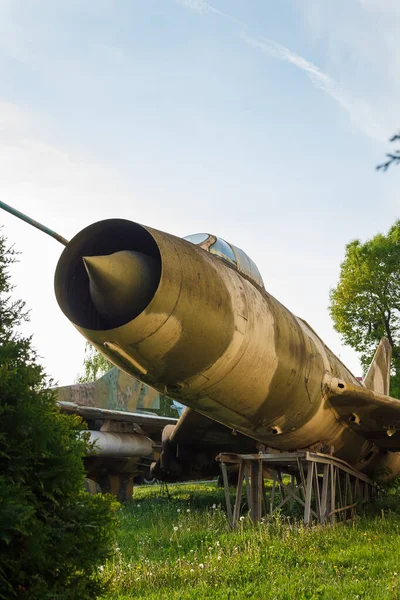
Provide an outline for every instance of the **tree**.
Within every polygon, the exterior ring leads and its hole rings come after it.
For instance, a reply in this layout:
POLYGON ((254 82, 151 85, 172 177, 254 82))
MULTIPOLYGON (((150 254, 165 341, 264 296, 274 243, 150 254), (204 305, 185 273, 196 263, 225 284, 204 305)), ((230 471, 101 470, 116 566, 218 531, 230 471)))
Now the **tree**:
POLYGON ((17 330, 18 326, 28 318, 24 302, 11 300, 11 287, 8 267, 15 259, 15 252, 7 249, 4 237, 0 237, 0 598, 9 600, 13 598, 35 600, 85 600, 103 593, 105 587, 99 568, 113 550, 116 519, 114 512, 116 506, 112 498, 99 495, 91 496, 83 491, 84 478, 83 459, 87 449, 87 443, 80 418, 63 414, 56 408, 55 399, 32 345, 31 338, 22 337, 17 330))
POLYGON ((114 366, 88 342, 86 342, 85 350, 84 369, 84 373, 78 376, 76 381, 79 383, 91 382, 96 380, 102 376, 114 366))
MULTIPOLYGON (((376 169, 379 170, 385 171, 393 164, 400 164, 400 149, 397 149, 392 152, 386 154, 387 160, 383 163, 377 165, 376 169)), ((392 136, 389 141, 392 142, 400 142, 400 133, 392 136)))
POLYGON ((377 345, 382 336, 388 336, 393 351, 391 385, 391 395, 400 398, 400 219, 392 226, 387 235, 379 234, 364 243, 357 240, 350 242, 346 247, 345 260, 342 262, 338 286, 330 291, 330 313, 334 322, 335 329, 342 335, 343 341, 361 353, 361 361, 365 371, 369 365, 377 345))

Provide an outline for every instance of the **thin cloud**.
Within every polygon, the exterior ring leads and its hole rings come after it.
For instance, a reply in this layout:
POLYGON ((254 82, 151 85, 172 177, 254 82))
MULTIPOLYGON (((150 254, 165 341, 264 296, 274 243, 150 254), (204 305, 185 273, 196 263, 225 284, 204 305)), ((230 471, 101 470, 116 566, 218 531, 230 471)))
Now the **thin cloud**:
POLYGON ((367 102, 362 99, 355 98, 337 82, 313 63, 285 47, 271 40, 262 38, 256 39, 242 33, 242 39, 251 46, 260 50, 269 56, 289 63, 307 74, 307 75, 315 87, 325 92, 337 102, 341 108, 348 113, 354 126, 370 138, 379 141, 385 140, 387 136, 387 131, 374 118, 372 109, 367 102))
MULTIPOLYGON (((308 76, 315 88, 321 90, 330 96, 341 108, 347 112, 354 127, 372 139, 380 142, 387 139, 387 129, 380 123, 376 121, 372 107, 365 100, 355 98, 335 80, 313 63, 282 45, 270 39, 252 37, 242 32, 239 36, 249 45, 261 51, 270 57, 290 63, 308 76)), ((202 15, 212 12, 229 19, 243 26, 247 29, 248 25, 229 14, 223 12, 203 0, 175 0, 181 5, 202 15)))
POLYGON ((211 6, 207 3, 202 0, 176 0, 178 4, 183 6, 200 14, 204 14, 210 12, 215 12, 219 13, 219 11, 211 6))
POLYGON ((176 0, 177 3, 186 8, 195 12, 200 15, 204 15, 206 14, 213 13, 221 16, 227 18, 232 21, 243 26, 247 27, 247 24, 230 14, 220 10, 204 0, 176 0))

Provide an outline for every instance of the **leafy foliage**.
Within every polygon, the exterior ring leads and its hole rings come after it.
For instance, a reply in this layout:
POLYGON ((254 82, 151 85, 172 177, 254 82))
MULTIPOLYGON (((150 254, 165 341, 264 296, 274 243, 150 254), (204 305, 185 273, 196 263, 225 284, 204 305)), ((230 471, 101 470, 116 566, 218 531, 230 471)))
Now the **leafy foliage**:
POLYGON ((77 383, 85 383, 94 381, 98 379, 111 369, 114 366, 88 342, 86 342, 84 365, 84 373, 76 378, 77 383))
MULTIPOLYGON (((377 170, 387 171, 388 168, 393 164, 400 164, 400 149, 397 149, 394 151, 386 154, 387 160, 376 167, 377 170)), ((389 141, 392 142, 400 142, 400 133, 392 136, 389 141)))
POLYGON ((48 389, 48 382, 31 343, 31 338, 23 338, 17 331, 18 326, 28 318, 23 301, 12 301, 8 267, 15 259, 15 252, 7 249, 5 239, 0 236, 0 599, 58 600, 89 599, 103 592, 106 587, 98 569, 112 552, 115 526, 113 499, 102 496, 90 496, 83 491, 84 473, 82 461, 87 445, 80 418, 61 414, 55 404, 54 393, 48 389))
POLYGON ((391 227, 387 235, 379 234, 362 244, 358 239, 351 242, 346 246, 345 259, 342 264, 338 285, 330 293, 330 311, 336 329, 342 336, 345 343, 362 353, 361 360, 365 370, 368 366, 378 343, 382 336, 387 336, 392 346, 393 352, 391 386, 391 394, 400 398, 400 220, 391 227))

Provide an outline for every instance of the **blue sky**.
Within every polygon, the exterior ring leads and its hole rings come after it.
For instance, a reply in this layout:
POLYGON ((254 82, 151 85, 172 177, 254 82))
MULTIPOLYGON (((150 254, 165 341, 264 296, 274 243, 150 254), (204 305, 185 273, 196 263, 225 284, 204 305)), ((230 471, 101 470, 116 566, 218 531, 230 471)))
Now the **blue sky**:
MULTIPOLYGON (((396 0, 216 0, 212 4, 197 0, 0 0, 0 198, 69 237, 93 221, 111 217, 128 218, 179 235, 209 230, 244 249, 258 265, 268 291, 309 323, 358 375, 360 369, 355 353, 342 347, 327 312, 329 289, 336 284, 345 244, 353 238, 367 239, 379 231, 386 231, 399 215, 398 170, 380 174, 373 169, 389 148, 388 137, 399 128, 400 3, 396 0)), ((65 385, 73 380, 81 367, 85 342, 60 312, 53 293, 53 275, 61 248, 55 241, 2 213, 3 231, 22 253, 12 273, 17 292, 31 309, 30 331, 48 373, 65 385)))

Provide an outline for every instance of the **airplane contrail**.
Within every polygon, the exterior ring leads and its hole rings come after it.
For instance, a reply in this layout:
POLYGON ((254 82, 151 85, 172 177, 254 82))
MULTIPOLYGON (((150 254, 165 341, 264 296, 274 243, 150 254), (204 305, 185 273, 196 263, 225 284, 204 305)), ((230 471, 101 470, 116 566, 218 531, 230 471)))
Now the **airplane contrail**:
MULTIPOLYGON (((330 96, 341 108, 347 112, 353 125, 369 137, 378 141, 386 140, 387 131, 377 122, 370 105, 364 99, 356 98, 333 78, 323 71, 315 64, 286 47, 270 39, 261 37, 253 37, 242 31, 239 35, 243 41, 254 48, 273 58, 284 61, 291 64, 306 74, 315 88, 321 90, 330 96)), ((249 25, 233 16, 218 9, 204 0, 176 0, 180 5, 201 15, 213 13, 230 20, 249 30, 249 25)))

